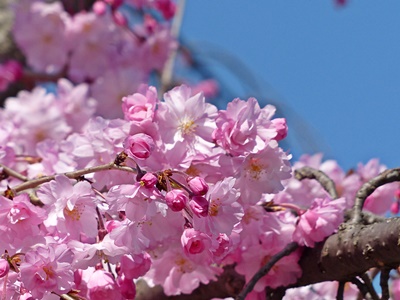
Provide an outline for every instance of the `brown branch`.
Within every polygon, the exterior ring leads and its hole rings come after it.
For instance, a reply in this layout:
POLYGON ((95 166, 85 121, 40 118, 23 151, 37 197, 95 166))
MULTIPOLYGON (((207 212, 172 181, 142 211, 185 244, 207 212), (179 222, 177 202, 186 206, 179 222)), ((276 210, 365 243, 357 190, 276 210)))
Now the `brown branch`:
POLYGON ((338 287, 336 298, 336 300, 344 300, 344 290, 346 282, 342 281, 343 282, 339 282, 338 287))
POLYGON ((57 175, 64 175, 69 178, 76 179, 84 175, 97 172, 111 170, 119 170, 134 173, 136 173, 136 169, 131 167, 123 166, 118 165, 113 162, 111 163, 102 165, 83 169, 71 172, 67 172, 62 174, 58 174, 54 175, 41 177, 36 179, 30 180, 12 188, 12 190, 16 193, 20 192, 27 189, 35 188, 40 185, 47 182, 54 180, 57 175))
POLYGON ((377 188, 381 186, 391 182, 400 181, 400 168, 396 168, 394 169, 389 169, 383 172, 376 177, 365 183, 362 186, 357 192, 354 207, 354 213, 352 218, 351 223, 356 224, 362 222, 362 216, 361 214, 364 203, 367 197, 373 193, 377 188))
POLYGON ((377 294, 375 289, 369 276, 368 273, 365 273, 360 276, 360 277, 364 282, 365 287, 366 285, 367 290, 369 293, 370 297, 374 300, 379 300, 379 298, 378 294, 377 294))
POLYGON ((18 179, 22 181, 28 181, 29 179, 25 176, 6 166, 2 164, 0 164, 0 168, 4 169, 3 170, 3 173, 8 174, 6 175, 11 176, 18 179))
POLYGON ((354 278, 350 281, 357 286, 362 296, 361 300, 362 299, 371 300, 380 300, 378 299, 373 299, 370 295, 368 289, 365 284, 361 282, 358 278, 354 278))
POLYGON ((382 290, 381 300, 387 300, 390 298, 388 282, 390 277, 389 274, 391 270, 390 268, 383 268, 381 271, 380 281, 380 285, 382 290))
POLYGON ((383 222, 366 225, 359 224, 349 225, 343 229, 327 238, 324 242, 320 242, 313 248, 305 248, 299 263, 303 271, 302 275, 292 287, 304 286, 310 284, 327 281, 349 281, 356 276, 360 276, 373 267, 380 267, 385 266, 396 268, 400 263, 400 248, 399 244, 400 230, 400 218, 391 218, 383 222))
POLYGON ((335 184, 332 179, 328 177, 325 173, 319 170, 309 167, 302 167, 302 168, 295 170, 295 178, 301 181, 301 180, 306 179, 316 179, 332 198, 333 199, 337 199, 338 195, 335 184))

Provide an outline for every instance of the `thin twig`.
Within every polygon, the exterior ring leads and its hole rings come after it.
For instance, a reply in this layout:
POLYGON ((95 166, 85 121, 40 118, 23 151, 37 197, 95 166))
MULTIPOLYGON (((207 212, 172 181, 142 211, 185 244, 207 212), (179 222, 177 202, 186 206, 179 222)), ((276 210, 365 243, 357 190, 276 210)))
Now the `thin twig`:
POLYGON ((25 176, 4 165, 2 164, 0 164, 0 168, 2 168, 4 173, 5 172, 8 175, 18 179, 22 181, 28 181, 29 179, 25 176))
POLYGON ((328 177, 325 173, 319 170, 309 167, 302 167, 302 168, 295 170, 295 178, 301 181, 301 180, 306 179, 316 179, 321 185, 329 194, 333 199, 337 199, 338 195, 335 184, 332 179, 328 177))
POLYGON ((344 298, 344 290, 346 282, 342 281, 340 282, 339 282, 336 298, 336 300, 343 300, 344 298))
MULTIPOLYGON (((161 75, 161 86, 159 94, 160 99, 163 94, 168 88, 172 81, 174 65, 178 50, 178 46, 171 51, 167 61, 164 66, 163 71, 161 75)), ((185 0, 180 0, 177 6, 177 10, 174 17, 171 30, 171 36, 176 39, 178 39, 179 34, 182 23, 184 12, 185 0)))
POLYGON ((381 270, 380 280, 380 284, 382 291, 381 300, 387 300, 390 298, 388 282, 390 277, 389 274, 391 270, 389 267, 386 267, 381 270))
POLYGON ((245 286, 241 292, 237 295, 236 300, 244 300, 247 295, 248 294, 252 291, 257 282, 264 276, 268 273, 277 262, 284 257, 289 255, 297 249, 298 245, 296 242, 292 242, 287 245, 284 249, 276 254, 259 270, 257 272, 250 280, 245 286))
POLYGON ((379 300, 379 297, 374 287, 368 274, 366 272, 359 277, 363 280, 366 287, 370 295, 373 300, 379 300))
POLYGON ((383 172, 376 177, 365 183, 362 186, 358 191, 356 195, 354 206, 353 219, 352 217, 351 223, 356 224, 360 223, 362 220, 362 214, 361 214, 365 200, 370 195, 379 187, 386 184, 391 182, 400 181, 400 168, 393 169, 389 169, 383 172))
MULTIPOLYGON (((372 298, 369 293, 367 288, 365 284, 361 282, 358 278, 354 278, 350 281, 357 286, 359 290, 362 295, 363 299, 371 300, 372 298)), ((375 298, 374 300, 376 300, 375 298)))
POLYGON ((69 178, 76 179, 82 176, 90 173, 94 173, 102 171, 113 170, 119 170, 134 173, 136 173, 136 169, 130 167, 117 165, 113 162, 111 163, 102 165, 83 169, 71 172, 67 172, 62 174, 57 174, 49 176, 45 176, 37 179, 30 180, 12 188, 12 190, 16 193, 20 192, 27 189, 35 188, 40 185, 49 181, 54 180, 57 175, 64 175, 69 178))

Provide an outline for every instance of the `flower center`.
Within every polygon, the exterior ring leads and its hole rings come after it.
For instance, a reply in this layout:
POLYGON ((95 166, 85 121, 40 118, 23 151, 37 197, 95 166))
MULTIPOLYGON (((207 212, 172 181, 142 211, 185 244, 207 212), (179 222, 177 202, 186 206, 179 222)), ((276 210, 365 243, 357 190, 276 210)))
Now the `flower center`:
POLYGON ((196 129, 197 126, 193 120, 184 120, 180 123, 179 127, 180 131, 181 131, 182 135, 192 135, 196 129))

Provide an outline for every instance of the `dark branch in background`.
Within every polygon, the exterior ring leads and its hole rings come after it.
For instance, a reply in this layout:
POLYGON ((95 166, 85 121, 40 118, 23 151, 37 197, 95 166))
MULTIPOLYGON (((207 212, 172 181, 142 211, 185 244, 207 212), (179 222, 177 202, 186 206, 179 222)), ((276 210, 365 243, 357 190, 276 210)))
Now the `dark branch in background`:
POLYGON ((391 269, 389 268, 384 267, 381 271, 380 281, 380 285, 382 290, 382 293, 381 300, 387 300, 390 298, 388 282, 391 269))
POLYGON ((366 286, 368 292, 372 299, 377 300, 379 300, 379 297, 374 287, 368 274, 369 273, 365 273, 360 276, 360 278, 364 281, 364 285, 366 286))
POLYGON ((357 286, 359 290, 362 295, 362 299, 371 300, 380 300, 378 299, 373 299, 370 295, 367 288, 364 283, 362 283, 358 278, 354 278, 350 281, 357 286))
POLYGON ((328 193, 333 199, 337 199, 338 195, 335 184, 332 179, 331 179, 323 172, 319 170, 309 167, 302 167, 302 168, 295 170, 295 178, 301 181, 301 180, 306 179, 316 179, 321 185, 328 193))
POLYGON ((298 248, 298 244, 296 242, 292 242, 287 245, 283 250, 276 254, 257 272, 250 280, 236 298, 236 300, 244 300, 247 295, 248 294, 252 291, 257 282, 264 276, 268 273, 277 262, 284 257, 289 255, 293 252, 298 248))
POLYGON ((391 182, 400 181, 400 168, 396 168, 394 169, 389 169, 381 173, 381 174, 367 182, 363 184, 361 188, 357 191, 354 207, 354 214, 351 223, 356 224, 362 222, 362 216, 361 214, 364 203, 367 197, 373 193, 377 188, 381 186, 391 182))
POLYGON ((339 282, 337 293, 336 300, 344 300, 344 290, 346 282, 345 282, 341 281, 343 282, 339 282))

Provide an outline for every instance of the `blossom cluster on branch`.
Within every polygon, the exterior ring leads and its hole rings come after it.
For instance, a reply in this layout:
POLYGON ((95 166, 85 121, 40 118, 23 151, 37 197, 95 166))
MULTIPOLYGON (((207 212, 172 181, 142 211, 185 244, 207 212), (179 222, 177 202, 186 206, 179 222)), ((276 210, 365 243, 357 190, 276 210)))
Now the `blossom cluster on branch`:
MULTIPOLYGON (((179 46, 171 31, 169 22, 175 15, 176 5, 168 0, 95 1, 90 11, 82 10, 69 3, 26 0, 14 4, 15 18, 12 37, 26 58, 25 64, 8 59, 0 67, 0 90, 17 81, 34 81, 34 87, 6 100, 0 111, 0 233, 0 281, 1 299, 135 299, 137 280, 144 280, 150 287, 161 285, 166 296, 188 294, 223 277, 227 267, 231 268, 247 282, 242 293, 232 292, 225 295, 242 299, 266 299, 265 291, 294 286, 304 274, 300 261, 304 252, 338 232, 343 224, 358 224, 367 215, 376 220, 390 210, 397 214, 399 193, 394 179, 376 181, 385 169, 376 158, 346 174, 334 160, 322 161, 322 154, 302 156, 298 162, 290 163, 291 155, 278 144, 289 134, 286 119, 274 117, 276 110, 271 104, 261 107, 255 98, 233 100, 222 110, 207 101, 199 86, 178 85, 166 91, 148 84, 152 77, 163 72, 167 61, 179 46), (364 188, 371 192, 363 198, 360 192, 364 188), (53 81, 53 85, 39 85, 44 81, 53 81), (138 13, 138 22, 131 11, 138 13)), ((319 295, 333 298, 344 283, 325 282, 286 291, 286 299, 318 299, 319 295)), ((355 281, 342 291, 346 297, 357 297, 358 292, 355 281)), ((393 281, 393 294, 398 295, 398 281, 393 281)))

